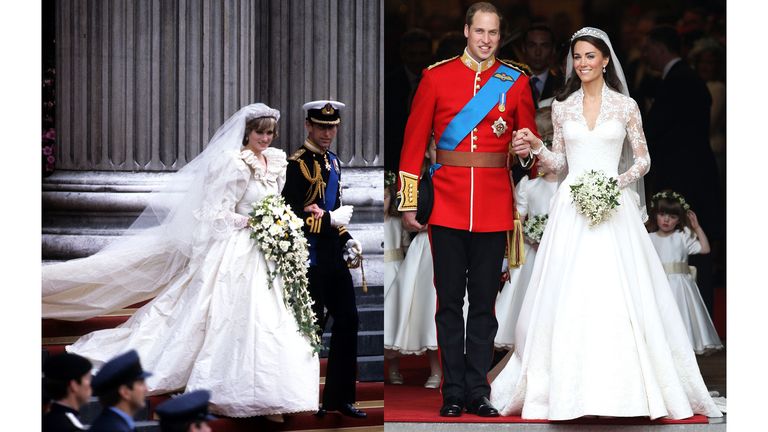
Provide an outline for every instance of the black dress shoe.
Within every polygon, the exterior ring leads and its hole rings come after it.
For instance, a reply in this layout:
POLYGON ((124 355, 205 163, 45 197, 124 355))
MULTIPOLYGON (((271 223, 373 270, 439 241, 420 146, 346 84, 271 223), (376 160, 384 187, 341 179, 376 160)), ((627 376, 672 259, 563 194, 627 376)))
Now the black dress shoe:
POLYGON ((313 415, 320 418, 322 418, 327 414, 327 410, 323 408, 319 408, 317 412, 313 415))
POLYGON ((462 415, 463 409, 462 403, 458 401, 445 401, 442 406, 440 410, 439 415, 443 417, 459 417, 462 415))
POLYGON ((337 409, 340 413, 346 416, 356 418, 367 418, 367 413, 363 411, 358 409, 351 403, 346 403, 348 404, 344 404, 337 409))
POLYGON ((498 417, 499 413, 497 409, 493 407, 489 400, 485 395, 472 401, 467 407, 467 412, 477 415, 481 417, 498 417))

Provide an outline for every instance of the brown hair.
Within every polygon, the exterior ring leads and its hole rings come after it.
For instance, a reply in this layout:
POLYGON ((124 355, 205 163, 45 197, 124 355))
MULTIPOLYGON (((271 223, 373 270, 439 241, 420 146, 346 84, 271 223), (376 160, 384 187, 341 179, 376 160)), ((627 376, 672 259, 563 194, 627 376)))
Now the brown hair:
POLYGON ((651 201, 651 213, 647 223, 648 231, 651 232, 655 232, 659 230, 659 227, 656 220, 657 214, 665 214, 677 216, 680 219, 675 229, 680 232, 685 227, 691 229, 691 225, 686 210, 678 199, 671 197, 672 191, 667 189, 661 192, 667 192, 670 198, 660 197, 651 201))
POLYGON ((496 7, 492 4, 487 2, 478 2, 473 4, 468 8, 466 13, 465 24, 469 27, 471 27, 474 15, 478 12, 493 13, 497 15, 501 26, 503 18, 496 7))
POLYGON ((261 132, 269 131, 270 130, 274 131, 274 140, 279 136, 277 128, 277 120, 273 117, 256 117, 246 121, 245 130, 242 142, 243 147, 247 144, 247 139, 249 135, 252 131, 261 132))

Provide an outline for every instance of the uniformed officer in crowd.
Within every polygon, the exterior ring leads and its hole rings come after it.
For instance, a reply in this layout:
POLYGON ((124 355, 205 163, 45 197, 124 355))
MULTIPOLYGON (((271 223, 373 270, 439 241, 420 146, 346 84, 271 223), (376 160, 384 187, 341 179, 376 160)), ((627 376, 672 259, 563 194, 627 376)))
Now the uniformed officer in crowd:
POLYGON ((48 432, 79 431, 86 430, 78 417, 79 411, 88 401, 92 393, 91 382, 91 362, 85 358, 75 354, 65 353, 50 357, 43 366, 44 380, 44 389, 52 400, 49 412, 43 416, 42 425, 42 432, 48 432))
POLYGON ((145 398, 147 390, 145 379, 153 374, 142 369, 138 353, 133 349, 112 359, 105 364, 92 380, 93 391, 97 395, 102 406, 102 411, 89 430, 93 432, 130 432, 135 430, 134 416, 145 406, 145 398))
POLYGON ((162 403, 155 410, 160 419, 160 428, 162 432, 208 432, 213 431, 207 422, 215 419, 215 417, 209 414, 208 407, 211 393, 207 390, 196 390, 173 398, 162 403))
POLYGON ((295 213, 305 222, 303 229, 309 243, 310 265, 308 272, 310 294, 314 302, 313 308, 322 332, 329 314, 333 319, 332 334, 330 342, 325 386, 322 399, 322 407, 316 414, 321 417, 328 411, 337 411, 350 417, 364 418, 367 414, 354 406, 357 363, 358 314, 353 283, 345 258, 352 259, 363 253, 360 242, 352 238, 346 227, 350 221, 353 209, 351 205, 342 205, 340 161, 330 148, 337 134, 341 120, 340 111, 345 107, 343 103, 331 100, 319 100, 307 103, 302 107, 307 113, 305 124, 307 135, 302 147, 289 157, 285 185, 282 194, 295 213))

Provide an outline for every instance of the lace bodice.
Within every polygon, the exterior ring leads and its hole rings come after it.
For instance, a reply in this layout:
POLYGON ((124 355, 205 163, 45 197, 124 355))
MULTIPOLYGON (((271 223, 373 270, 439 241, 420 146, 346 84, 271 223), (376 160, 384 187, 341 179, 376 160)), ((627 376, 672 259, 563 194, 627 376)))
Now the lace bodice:
POLYGON ((592 169, 601 170, 610 176, 618 177, 619 188, 623 188, 645 175, 650 168, 650 159, 638 107, 634 100, 603 85, 601 107, 593 129, 589 129, 583 113, 583 90, 579 89, 562 102, 555 101, 552 106, 552 118, 554 130, 553 142, 551 152, 544 147, 538 157, 540 161, 554 171, 561 172, 567 168, 569 174, 566 181, 579 175, 584 171, 592 169), (633 162, 624 172, 618 173, 625 137, 631 146, 633 157, 633 162))

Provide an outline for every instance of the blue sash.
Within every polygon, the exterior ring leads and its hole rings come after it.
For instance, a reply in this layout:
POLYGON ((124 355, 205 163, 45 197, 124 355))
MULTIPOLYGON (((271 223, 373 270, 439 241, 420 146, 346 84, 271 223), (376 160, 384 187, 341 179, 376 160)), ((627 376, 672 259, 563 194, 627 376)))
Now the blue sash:
MULTIPOLYGON (((483 118, 499 103, 500 95, 505 98, 507 93, 521 73, 501 63, 492 77, 459 112, 449 123, 446 127, 437 146, 437 149, 453 151, 458 145, 483 118)), ((430 176, 442 166, 435 163, 430 169, 430 176)))
POLYGON ((324 194, 323 207, 327 212, 333 210, 339 186, 339 174, 336 169, 338 163, 336 155, 328 151, 327 153, 331 167, 329 171, 329 175, 324 194))
MULTIPOLYGON (((332 211, 335 203, 340 184, 339 179, 339 174, 336 168, 338 167, 338 160, 337 156, 329 151, 327 154, 331 167, 329 171, 329 175, 324 192, 324 197, 321 201, 321 207, 327 211, 332 211)), ((315 234, 307 234, 309 250, 310 265, 317 265, 317 243, 319 236, 315 234)))

